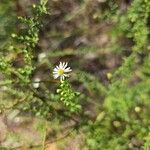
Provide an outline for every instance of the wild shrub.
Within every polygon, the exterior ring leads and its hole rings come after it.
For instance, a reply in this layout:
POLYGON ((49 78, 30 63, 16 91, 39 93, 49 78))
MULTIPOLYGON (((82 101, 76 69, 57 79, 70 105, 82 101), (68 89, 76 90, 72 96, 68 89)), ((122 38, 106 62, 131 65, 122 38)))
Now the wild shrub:
MULTIPOLYGON (((60 122, 66 120, 72 120, 76 124, 72 127, 77 131, 82 132, 84 136, 83 146, 91 150, 96 150, 105 149, 109 150, 133 149, 138 147, 140 149, 146 150, 150 149, 149 138, 150 129, 149 126, 150 81, 149 77, 150 73, 149 36, 150 0, 132 0, 126 10, 122 11, 119 7, 118 3, 107 0, 103 2, 101 11, 96 12, 96 17, 97 21, 109 22, 113 25, 111 32, 112 39, 110 42, 109 49, 112 45, 112 53, 119 54, 123 57, 121 64, 107 74, 107 83, 99 80, 94 73, 92 74, 83 69, 78 62, 75 62, 74 68, 69 66, 67 63, 61 62, 55 68, 55 63, 53 63, 53 58, 58 57, 62 57, 76 55, 80 55, 82 56, 89 52, 97 52, 97 48, 93 47, 79 48, 75 51, 61 51, 61 50, 49 52, 48 54, 41 54, 38 63, 41 63, 40 59, 44 60, 43 64, 47 64, 49 74, 46 79, 34 78, 34 74, 38 68, 37 59, 37 48, 40 37, 40 33, 43 26, 43 18, 51 14, 47 8, 48 0, 40 0, 40 2, 32 6, 32 11, 31 16, 18 16, 20 23, 20 30, 16 33, 12 33, 10 41, 1 48, 0 55, 0 69, 1 79, 0 84, 2 93, 2 97, 0 103, 0 110, 3 112, 8 109, 18 109, 22 112, 30 112, 35 115, 42 117, 48 120, 58 119, 60 122), (122 38, 129 40, 132 43, 126 51, 123 45, 118 42, 122 38), (96 113, 94 117, 87 110, 86 105, 94 106, 96 113), (82 88, 81 91, 76 90, 76 84, 78 86, 82 84, 82 88), (99 16, 101 12, 104 15, 99 16)), ((88 7, 88 2, 81 2, 85 12, 88 7)), ((85 30, 85 23, 84 26, 81 30, 84 34, 85 30)), ((79 11, 79 15, 84 15, 83 11, 79 11)), ((68 20, 72 18, 66 17, 68 20)))

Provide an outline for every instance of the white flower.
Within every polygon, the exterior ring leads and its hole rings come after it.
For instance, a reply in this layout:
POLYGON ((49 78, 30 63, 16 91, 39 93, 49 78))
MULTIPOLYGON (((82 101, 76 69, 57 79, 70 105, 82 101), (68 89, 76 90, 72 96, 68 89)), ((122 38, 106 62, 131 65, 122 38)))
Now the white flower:
POLYGON ((32 84, 35 89, 39 88, 41 79, 37 77, 36 77, 33 82, 33 84, 32 84))
POLYGON ((68 67, 68 63, 66 62, 67 63, 63 62, 60 62, 59 66, 56 66, 53 71, 53 75, 54 79, 58 78, 59 76, 61 81, 65 79, 65 77, 69 77, 69 74, 67 74, 73 70, 69 68, 71 67, 68 67))
POLYGON ((38 56, 38 61, 40 62, 44 61, 42 60, 46 58, 46 53, 44 51, 42 54, 41 52, 38 56))

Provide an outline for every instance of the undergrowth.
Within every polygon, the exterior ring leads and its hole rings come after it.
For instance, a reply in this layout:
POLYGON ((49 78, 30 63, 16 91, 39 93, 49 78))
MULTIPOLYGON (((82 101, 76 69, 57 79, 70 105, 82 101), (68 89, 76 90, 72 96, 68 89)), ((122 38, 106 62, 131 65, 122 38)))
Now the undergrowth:
MULTIPOLYGON (((65 120, 73 120, 75 125, 72 127, 82 133, 85 137, 81 145, 81 149, 86 148, 90 150, 119 150, 136 149, 150 150, 150 124, 149 120, 150 92, 150 54, 149 36, 150 0, 133 0, 129 5, 126 10, 121 10, 118 3, 107 0, 100 5, 100 9, 96 8, 95 12, 91 12, 96 23, 105 22, 111 24, 111 29, 110 33, 111 39, 108 46, 102 50, 121 56, 121 63, 108 71, 105 75, 107 79, 99 79, 95 72, 89 73, 82 65, 82 57, 88 54, 99 54, 99 48, 90 45, 78 47, 75 51, 74 49, 62 50, 58 48, 47 53, 42 60, 37 62, 37 54, 38 44, 40 40, 40 35, 44 26, 44 17, 51 16, 53 12, 47 9, 48 0, 40 0, 40 2, 32 6, 31 16, 18 16, 19 22, 19 30, 11 34, 11 38, 4 34, 7 41, 3 42, 4 46, 0 47, 0 69, 1 79, 0 84, 2 93, 3 92, 0 103, 0 107, 1 113, 10 109, 18 109, 22 112, 30 113, 48 120, 58 119, 61 123, 65 120), (65 59, 69 57, 76 61, 70 63, 73 70, 69 78, 63 80, 53 79, 52 71, 57 61, 60 57, 65 59), (47 65, 49 74, 43 79, 35 79, 34 75, 41 64, 47 65), (119 41, 121 38, 129 40, 132 43, 126 51, 124 47, 119 41), (94 118, 87 110, 88 105, 94 106, 95 112, 94 118), (73 57, 80 58, 79 62, 73 57)), ((67 21, 74 20, 78 16, 82 18, 89 8, 90 2, 81 2, 82 9, 78 12, 74 12, 73 16, 65 16, 67 21)), ((90 32, 86 32, 91 27, 86 26, 88 14, 83 21, 83 26, 80 27, 81 33, 89 36, 90 32)), ((6 6, 4 14, 8 11, 6 6)), ((52 35, 57 39, 60 37, 52 35)), ((61 72, 60 76, 65 73, 61 72)), ((64 34, 59 32, 59 35, 64 34)))

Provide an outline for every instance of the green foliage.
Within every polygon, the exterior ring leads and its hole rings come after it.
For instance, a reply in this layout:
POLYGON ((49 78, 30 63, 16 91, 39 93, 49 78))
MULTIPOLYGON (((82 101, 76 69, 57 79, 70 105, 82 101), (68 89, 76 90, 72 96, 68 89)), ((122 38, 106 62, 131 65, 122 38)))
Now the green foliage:
MULTIPOLYGON (((133 143, 128 138, 132 131, 134 133, 140 133, 135 136, 138 139, 144 140, 144 136, 145 134, 149 133, 149 129, 147 128, 148 124, 146 122, 140 125, 140 120, 144 120, 139 118, 137 119, 134 115, 132 117, 131 113, 133 114, 133 108, 136 112, 136 106, 140 106, 145 106, 150 104, 149 93, 150 89, 149 84, 149 73, 148 68, 149 50, 148 35, 149 35, 148 20, 150 12, 150 5, 149 1, 134 0, 129 7, 127 11, 122 15, 117 17, 117 15, 113 15, 117 21, 117 32, 116 37, 121 34, 133 39, 134 43, 132 47, 132 52, 129 56, 125 58, 122 64, 115 72, 112 79, 111 78, 111 83, 108 88, 107 95, 104 102, 104 106, 106 109, 108 114, 105 120, 103 120, 99 123, 92 123, 88 126, 90 131, 88 136, 87 143, 89 145, 89 149, 116 149, 116 150, 132 148, 134 147, 133 143), (144 57, 144 64, 139 65, 140 60, 139 53, 144 53, 148 54, 148 55, 144 57), (114 131, 112 123, 114 119, 119 120, 119 127, 114 127, 116 128, 114 131), (138 80, 134 85, 132 79, 137 78, 138 80), (144 135, 142 135, 141 134, 144 132, 144 135), (144 70, 146 71, 144 74, 144 70)), ((150 149, 148 139, 144 146, 144 148, 150 149)), ((148 115, 148 111, 144 114, 140 114, 144 119, 148 115)), ((145 108, 143 107, 143 112, 145 108)))
POLYGON ((150 136, 149 136, 145 138, 146 141, 143 147, 143 150, 149 150, 150 148, 150 136))
MULTIPOLYGON (((8 82, 8 89, 12 88, 13 89, 6 91, 11 95, 15 96, 16 99, 24 99, 25 95, 24 90, 20 91, 19 92, 17 88, 15 88, 15 84, 19 84, 20 88, 22 86, 26 86, 28 87, 25 87, 30 89, 32 80, 31 79, 31 75, 32 75, 35 68, 33 65, 33 55, 36 44, 37 45, 39 38, 39 30, 42 24, 41 20, 44 14, 47 14, 46 1, 41 0, 39 4, 38 5, 34 5, 33 10, 33 16, 29 17, 18 17, 18 18, 24 26, 24 28, 20 30, 18 34, 13 33, 12 32, 11 37, 15 40, 5 48, 6 50, 1 51, 0 62, 0 70, 4 77, 4 81, 1 83, 2 85, 6 83, 6 86, 8 82), (20 59, 21 56, 21 60, 24 63, 21 65, 16 67, 12 62, 16 60, 13 59, 20 59), (10 80, 9 81, 9 82, 6 81, 10 80), (21 96, 18 95, 22 94, 21 95, 21 96)), ((32 91, 26 91, 27 93, 29 92, 32 96, 32 91)))
POLYGON ((128 10, 128 14, 127 16, 129 20, 132 24, 131 30, 129 34, 127 35, 132 38, 132 36, 135 43, 134 51, 135 50, 140 51, 141 49, 145 49, 147 45, 148 36, 149 32, 149 29, 147 25, 149 15, 150 11, 150 2, 146 0, 141 1, 139 0, 134 0, 131 5, 130 9, 128 10))
MULTIPOLYGON (((36 115, 37 116, 41 116, 45 118, 50 118, 51 114, 50 113, 57 113, 57 111, 55 112, 55 108, 53 108, 53 103, 56 103, 55 98, 56 100, 58 96, 54 97, 54 94, 50 94, 45 92, 49 96, 43 95, 35 89, 34 90, 31 84, 34 84, 32 80, 32 75, 35 69, 36 69, 34 65, 34 56, 35 48, 39 40, 39 35, 40 29, 42 26, 42 19, 43 15, 48 14, 46 5, 48 1, 44 0, 41 0, 37 5, 33 4, 33 16, 29 17, 23 17, 19 16, 18 18, 21 23, 23 26, 19 32, 18 34, 12 33, 11 36, 12 37, 14 41, 6 48, 8 48, 7 52, 11 55, 15 55, 15 58, 18 54, 23 60, 23 65, 19 66, 20 67, 13 66, 11 62, 14 60, 10 57, 6 57, 4 51, 0 57, 0 67, 2 74, 3 72, 4 77, 8 76, 8 79, 3 81, 1 84, 2 85, 8 84, 7 91, 10 95, 10 97, 13 96, 17 99, 22 99, 20 100, 14 100, 11 105, 7 106, 3 104, 1 108, 2 110, 12 108, 10 107, 14 108, 15 106, 24 111, 30 111, 36 115), (15 86, 15 84, 18 84, 22 89, 18 90, 15 86), (9 85, 12 85, 13 89, 10 89, 9 85), (23 88, 23 87, 28 89, 23 90, 23 88), (24 95, 28 95, 27 97, 24 95)), ((61 83, 60 87, 62 92, 61 93, 61 99, 65 100, 63 102, 67 108, 71 112, 75 112, 80 110, 81 108, 77 101, 78 93, 73 91, 69 82, 65 81, 64 83, 61 83), (62 96, 62 93, 66 93, 64 94, 62 96)))
MULTIPOLYGON (((11 33, 12 41, 8 38, 8 34, 3 36, 9 41, 0 52, 0 68, 2 81, 0 81, 0 85, 5 92, 3 92, 2 101, 0 101, 0 107, 1 111, 15 108, 19 109, 23 112, 30 112, 35 115, 42 117, 48 120, 53 119, 63 120, 68 119, 73 120, 76 124, 72 127, 78 130, 84 134, 85 140, 84 147, 90 150, 119 150, 136 149, 150 150, 149 108, 150 102, 150 71, 149 36, 150 0, 133 0, 124 11, 119 4, 110 0, 95 2, 97 5, 92 5, 91 1, 82 1, 78 3, 82 6, 78 12, 74 12, 70 14, 66 14, 66 9, 62 9, 64 22, 75 28, 80 28, 74 34, 78 36, 78 32, 86 35, 89 40, 87 46, 82 46, 76 49, 59 49, 54 51, 50 51, 42 63, 36 62, 37 52, 40 36, 40 31, 43 26, 44 15, 48 15, 51 20, 59 11, 52 11, 52 17, 47 10, 48 0, 40 0, 38 4, 33 4, 33 8, 32 15, 24 17, 18 16, 22 28, 16 33, 11 33), (76 61, 71 62, 74 66, 71 82, 68 80, 60 81, 57 89, 57 81, 46 76, 46 80, 39 79, 39 81, 34 80, 34 74, 41 66, 48 67, 50 74, 55 61, 58 61, 60 57, 66 59, 72 58, 76 61), (95 25, 94 29, 103 23, 107 23, 111 24, 111 28, 109 32, 111 36, 109 43, 103 50, 89 44, 91 39, 89 37, 93 34, 98 35, 91 28, 91 22, 95 25), (119 66, 118 64, 111 68, 109 65, 103 69, 106 58, 103 58, 103 53, 110 54, 119 55, 119 66), (130 44, 124 46, 121 42, 125 40, 130 41, 130 44), (101 64, 97 68, 96 63, 100 61, 101 64), (21 61, 14 63, 20 57, 21 61), (38 84, 37 89, 32 85, 38 84), (80 93, 75 91, 77 86, 80 93), (78 17, 82 19, 76 23, 78 17), (88 68, 83 65, 88 63, 88 68), (103 79, 100 75, 104 72, 103 79), (83 20, 83 24, 77 24, 83 20), (86 55, 90 53, 90 58, 86 55), (96 62, 92 64, 94 59, 96 62), (91 70, 90 74, 87 70, 91 70)), ((66 35, 72 37, 72 31, 64 31, 66 26, 64 26, 59 30, 61 22, 57 22, 55 26, 49 34, 51 39, 55 38, 59 40, 66 35)), ((4 19, 8 8, 5 6, 3 17, 4 19)), ((11 4, 7 0, 7 5, 11 4)), ((57 6, 52 5, 53 9, 57 6)), ((59 1, 56 5, 60 5, 59 1)))
POLYGON ((12 14, 13 10, 13 6, 14 6, 12 1, 7 0, 3 1, 3 0, 0 3, 0 48, 2 49, 4 47, 6 43, 10 41, 10 35, 12 31, 13 33, 16 21, 16 16, 13 12, 12 14))
MULTIPOLYGON (((8 46, 10 47, 7 47, 9 53, 13 55, 17 55, 15 53, 19 54, 23 57, 23 61, 24 61, 23 67, 16 68, 10 65, 12 60, 11 59, 7 57, 7 60, 2 54, 0 57, 0 67, 2 70, 4 74, 13 73, 16 75, 21 82, 28 83, 30 82, 30 77, 34 69, 33 64, 33 59, 32 61, 33 55, 33 51, 39 39, 38 36, 39 32, 39 28, 41 25, 41 18, 43 14, 47 13, 46 10, 46 4, 45 2, 41 2, 39 6, 36 9, 36 5, 34 8, 36 13, 35 14, 33 17, 18 17, 18 18, 25 26, 25 27, 22 32, 23 33, 18 34, 18 35, 13 33, 11 36, 16 40, 17 44, 17 46, 11 45, 8 46), (18 46, 20 44, 22 45, 20 49, 18 46)), ((2 52, 5 53, 7 52, 2 52)))
POLYGON ((20 68, 17 69, 17 73, 22 76, 23 83, 24 82, 30 82, 30 76, 32 73, 34 69, 33 64, 33 52, 35 47, 39 40, 39 30, 41 25, 41 17, 45 14, 47 14, 46 3, 45 1, 40 1, 40 3, 38 6, 34 5, 33 6, 35 12, 33 17, 18 17, 19 20, 23 23, 25 27, 19 36, 13 33, 12 36, 18 43, 23 44, 21 50, 12 46, 15 51, 17 50, 18 53, 22 53, 24 60, 24 66, 20 68))
POLYGON ((57 93, 58 93, 60 98, 59 98, 61 102, 65 105, 70 112, 78 112, 81 108, 81 107, 78 100, 80 99, 78 98, 80 94, 79 92, 76 92, 72 89, 70 84, 66 81, 61 81, 59 89, 57 89, 57 93))

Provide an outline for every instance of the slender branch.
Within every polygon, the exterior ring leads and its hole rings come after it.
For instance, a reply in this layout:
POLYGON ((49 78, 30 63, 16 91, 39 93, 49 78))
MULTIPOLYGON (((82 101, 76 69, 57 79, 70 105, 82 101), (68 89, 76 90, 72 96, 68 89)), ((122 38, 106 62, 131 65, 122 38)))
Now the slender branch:
POLYGON ((47 122, 46 120, 45 130, 43 138, 42 146, 42 150, 45 150, 45 144, 47 133, 47 122))
MULTIPOLYGON (((43 80, 39 81, 33 81, 29 82, 30 85, 34 83, 40 83, 45 82, 58 83, 60 81, 54 80, 43 80)), ((7 82, 3 81, 5 82, 0 82, 0 86, 12 85, 13 84, 18 84, 20 82, 12 81, 11 80, 7 82)))
POLYGON ((48 144, 56 142, 66 138, 67 137, 76 129, 74 128, 72 128, 71 131, 68 132, 64 135, 60 137, 50 141, 46 142, 46 145, 48 145, 48 144))
POLYGON ((2 105, 2 109, 0 110, 1 112, 0 113, 2 113, 6 110, 10 110, 10 109, 14 108, 23 102, 26 101, 27 98, 22 98, 24 99, 19 100, 12 105, 10 106, 6 106, 2 105))

